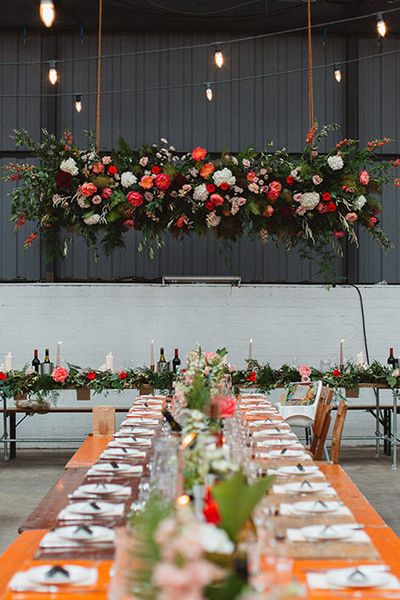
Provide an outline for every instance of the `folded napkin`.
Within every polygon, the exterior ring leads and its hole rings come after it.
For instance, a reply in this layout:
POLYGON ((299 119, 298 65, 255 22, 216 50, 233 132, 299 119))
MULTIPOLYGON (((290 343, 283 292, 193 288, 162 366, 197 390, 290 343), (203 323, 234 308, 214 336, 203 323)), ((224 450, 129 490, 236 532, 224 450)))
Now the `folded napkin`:
POLYGON ((152 436, 155 434, 155 430, 150 428, 145 427, 141 427, 138 425, 133 424, 131 419, 125 419, 121 424, 121 428, 123 428, 127 427, 131 430, 131 435, 135 435, 152 436))
POLYGON ((311 456, 306 453, 295 456, 291 456, 286 454, 282 454, 276 455, 271 453, 271 450, 265 450, 263 451, 257 451, 256 456, 259 457, 268 458, 276 460, 287 460, 300 462, 307 461, 312 461, 311 456))
POLYGON ((303 450, 303 446, 295 439, 290 439, 273 438, 266 440, 260 440, 256 442, 257 449, 260 448, 281 447, 286 447, 289 449, 303 450))
MULTIPOLYGON (((301 491, 295 491, 287 487, 288 484, 284 485, 278 484, 273 486, 272 490, 274 494, 301 494, 301 491)), ((327 485, 327 487, 322 489, 313 493, 320 494, 331 496, 335 496, 336 494, 335 490, 327 485)), ((307 493, 310 495, 311 497, 312 493, 310 492, 307 493)))
POLYGON ((260 430, 256 430, 252 432, 252 437, 257 439, 260 438, 267 438, 271 439, 275 437, 285 439, 298 440, 297 436, 293 432, 287 431, 278 431, 275 429, 264 429, 260 430))
POLYGON ((50 531, 44 535, 39 544, 41 548, 68 548, 66 549, 75 548, 90 547, 94 546, 108 544, 106 545, 114 544, 115 534, 113 530, 109 529, 106 537, 99 541, 95 540, 91 541, 90 540, 83 542, 75 540, 71 540, 63 538, 58 535, 56 530, 54 531, 50 531))
POLYGON ((120 438, 129 437, 135 439, 131 440, 135 443, 130 444, 130 447, 150 447, 152 443, 151 439, 147 437, 148 438, 138 436, 131 434, 130 429, 122 429, 118 434, 114 434, 114 441, 119 441, 120 438))
MULTIPOLYGON (((327 579, 325 570, 320 572, 313 572, 307 573, 307 581, 308 587, 312 589, 347 590, 353 589, 353 588, 333 586, 327 579)), ((365 591, 382 590, 400 590, 400 586, 399 581, 396 576, 395 576, 388 572, 388 580, 385 585, 378 588, 369 588, 365 591)), ((372 573, 376 572, 387 571, 388 567, 385 565, 360 565, 356 568, 362 568, 365 573, 371 572, 372 573)))
POLYGON ((360 525, 354 524, 336 524, 331 526, 335 528, 345 529, 349 531, 350 535, 349 537, 336 540, 328 540, 321 539, 321 540, 306 538, 303 533, 303 528, 287 529, 286 533, 288 541, 294 542, 327 543, 325 542, 336 543, 355 543, 362 544, 369 543, 370 539, 368 535, 365 531, 359 529, 360 525))
MULTIPOLYGON (((21 571, 14 574, 8 585, 9 588, 14 591, 31 591, 50 592, 52 585, 40 584, 31 580, 29 576, 30 570, 25 571, 21 571)), ((63 592, 65 588, 68 594, 69 585, 73 590, 73 587, 80 587, 92 586, 96 584, 98 577, 98 572, 96 568, 87 568, 87 578, 74 584, 62 584, 62 588, 63 592)), ((55 581, 54 586, 58 585, 55 581)))
POLYGON ((138 459, 146 457, 146 453, 135 448, 128 448, 130 449, 125 448, 128 452, 123 452, 124 448, 111 448, 107 447, 100 457, 100 459, 105 459, 110 460, 108 459, 112 458, 138 459))
POLYGON ((82 498, 95 498, 99 500, 102 499, 109 501, 115 498, 117 499, 130 497, 132 493, 132 490, 130 486, 126 486, 128 487, 123 487, 118 491, 114 493, 110 494, 103 494, 89 493, 80 490, 82 489, 79 486, 71 495, 70 493, 68 497, 71 499, 82 498))
POLYGON ((85 514, 74 512, 71 509, 71 505, 68 505, 59 513, 58 518, 59 520, 68 521, 92 520, 101 518, 122 517, 124 513, 125 509, 125 504, 114 504, 108 508, 106 513, 100 512, 85 514))
POLYGON ((280 515, 285 516, 296 516, 304 518, 311 517, 313 518, 321 516, 323 517, 338 516, 349 516, 353 513, 345 506, 340 506, 337 511, 328 513, 306 513, 295 510, 294 505, 286 503, 281 503, 279 509, 280 515))
POLYGON ((320 479, 324 479, 324 475, 321 471, 317 470, 311 472, 301 473, 300 470, 298 474, 288 473, 283 471, 279 468, 270 468, 266 470, 268 475, 275 475, 283 477, 289 477, 295 480, 302 476, 308 479, 315 478, 320 479))
POLYGON ((128 414, 126 419, 125 422, 130 424, 131 425, 144 425, 150 427, 156 427, 159 423, 160 422, 156 419, 144 418, 137 416, 133 414, 128 414))
POLYGON ((93 465, 87 472, 87 476, 100 476, 104 477, 115 476, 121 477, 130 476, 141 475, 143 471, 143 465, 126 465, 126 463, 120 464, 121 468, 106 470, 99 469, 98 465, 93 465), (122 469, 125 466, 130 466, 129 470, 122 469))

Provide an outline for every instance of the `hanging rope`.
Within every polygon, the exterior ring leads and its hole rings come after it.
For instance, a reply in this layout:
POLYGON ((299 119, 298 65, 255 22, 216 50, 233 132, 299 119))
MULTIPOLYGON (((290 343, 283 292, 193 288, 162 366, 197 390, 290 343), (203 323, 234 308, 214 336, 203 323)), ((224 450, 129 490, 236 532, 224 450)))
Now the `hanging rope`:
POLYGON ((98 38, 97 73, 97 84, 96 107, 96 149, 98 153, 100 151, 101 137, 101 70, 102 34, 102 29, 103 7, 103 0, 99 0, 99 7, 98 30, 98 38))
POLYGON ((313 65, 312 42, 311 12, 311 0, 307 0, 307 5, 308 23, 307 27, 308 37, 308 89, 309 111, 309 124, 310 130, 314 125, 315 121, 314 114, 314 103, 313 80, 313 65))

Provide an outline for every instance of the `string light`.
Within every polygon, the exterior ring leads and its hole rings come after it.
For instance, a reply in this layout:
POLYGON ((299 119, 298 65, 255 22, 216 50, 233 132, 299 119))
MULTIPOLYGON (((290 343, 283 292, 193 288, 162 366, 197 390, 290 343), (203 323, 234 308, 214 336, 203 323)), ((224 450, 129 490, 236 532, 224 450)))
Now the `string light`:
POLYGON ((39 9, 40 17, 44 25, 48 28, 52 27, 55 20, 55 6, 53 0, 40 0, 40 5, 39 9))
POLYGON ((377 13, 376 17, 377 21, 377 24, 376 24, 378 35, 383 38, 386 34, 387 32, 387 28, 386 23, 383 18, 382 13, 377 13))
POLYGON ((207 83, 205 92, 207 100, 210 102, 213 100, 213 91, 211 83, 207 83))
POLYGON ((219 48, 218 47, 215 51, 214 57, 214 61, 217 67, 221 69, 224 64, 224 56, 222 50, 219 48))
POLYGON ((334 76, 337 82, 340 83, 342 78, 342 75, 340 67, 338 65, 334 65, 334 76))
POLYGON ((58 72, 56 67, 56 63, 55 61, 51 61, 50 60, 49 65, 48 77, 51 84, 54 85, 57 83, 58 79, 58 72))
POLYGON ((80 95, 76 95, 75 98, 75 108, 78 113, 80 113, 82 110, 82 96, 80 95))

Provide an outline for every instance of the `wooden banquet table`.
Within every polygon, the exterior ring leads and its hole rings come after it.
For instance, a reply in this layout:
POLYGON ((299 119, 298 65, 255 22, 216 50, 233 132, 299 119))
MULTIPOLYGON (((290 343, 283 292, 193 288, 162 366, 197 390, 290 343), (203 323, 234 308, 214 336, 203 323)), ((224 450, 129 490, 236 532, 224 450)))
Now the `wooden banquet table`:
MULTIPOLYGON (((0 558, 0 600, 38 600, 43 597, 43 593, 31 591, 12 591, 7 586, 10 579, 16 572, 40 565, 75 564, 98 568, 98 578, 97 583, 80 591, 67 586, 51 595, 56 600, 72 600, 78 596, 93 600, 107 600, 112 555, 99 554, 97 549, 86 550, 84 554, 73 555, 69 552, 57 552, 56 557, 48 553, 45 557, 39 546, 42 539, 54 525, 59 511, 70 502, 69 494, 74 485, 79 485, 87 476, 87 469, 99 460, 104 449, 110 438, 96 438, 89 436, 69 462, 65 473, 28 519, 30 524, 9 547, 0 558), (47 526, 41 526, 40 515, 46 518, 46 506, 49 519, 47 526)), ((341 543, 339 549, 334 548, 334 555, 327 557, 315 550, 322 543, 317 543, 310 556, 293 557, 293 574, 301 582, 306 582, 308 573, 319 571, 325 571, 333 568, 357 566, 361 564, 385 564, 391 568, 392 573, 400 578, 400 540, 377 513, 340 466, 327 463, 315 463, 309 460, 303 464, 317 465, 325 478, 329 482, 341 501, 352 512, 352 520, 361 526, 370 539, 370 543, 360 555, 353 555, 352 544, 341 543)), ((345 590, 334 590, 308 589, 309 600, 325 600, 347 598, 368 598, 372 600, 383 600, 387 598, 400 599, 400 590, 389 591, 376 589, 361 592, 345 588, 345 590)), ((262 458, 260 464, 268 463, 268 468, 278 465, 296 465, 299 460, 280 459, 280 462, 262 458)), ((280 496, 276 492, 270 492, 272 501, 280 496)), ((298 517, 292 516, 292 524, 298 517)), ((150 455, 146 453, 146 462, 150 455)), ((137 492, 133 489, 132 497, 137 492)))

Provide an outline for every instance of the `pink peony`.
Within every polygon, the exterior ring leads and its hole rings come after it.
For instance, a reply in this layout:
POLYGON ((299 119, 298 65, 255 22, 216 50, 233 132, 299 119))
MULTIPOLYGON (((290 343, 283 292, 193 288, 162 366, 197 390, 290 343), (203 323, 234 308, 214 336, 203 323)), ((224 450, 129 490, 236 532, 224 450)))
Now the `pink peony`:
POLYGON ((353 222, 357 221, 358 217, 356 213, 352 212, 345 214, 345 220, 352 223, 353 222))
POLYGON ((92 169, 95 174, 97 174, 101 173, 104 169, 104 164, 100 163, 101 162, 96 162, 95 164, 94 162, 92 169))
POLYGON ((318 185, 322 183, 323 179, 318 175, 314 175, 312 178, 313 183, 317 186, 318 185))
POLYGON ((86 183, 82 184, 81 189, 80 187, 81 192, 84 196, 89 197, 93 195, 97 190, 97 188, 93 183, 89 182, 90 183, 86 183))
POLYGON ((236 410, 236 402, 234 398, 227 396, 220 395, 212 399, 212 404, 217 405, 218 414, 218 418, 225 418, 230 417, 234 415, 236 410))
POLYGON ((369 173, 364 169, 365 170, 361 171, 359 178, 361 184, 365 186, 367 186, 369 182, 370 178, 369 173))
POLYGON ((156 176, 155 180, 155 184, 157 188, 163 191, 165 191, 169 188, 171 184, 171 180, 169 176, 165 173, 161 173, 156 176))
POLYGON ((108 200, 112 194, 112 192, 111 188, 104 188, 101 193, 102 198, 106 200, 108 200))
POLYGON ((112 160, 110 156, 105 156, 102 158, 102 162, 105 166, 106 165, 110 164, 112 160))
POLYGON ((216 207, 222 205, 224 201, 221 195, 217 194, 212 194, 210 197, 210 202, 212 203, 213 207, 216 207))
POLYGON ((68 370, 63 367, 57 367, 52 371, 52 376, 53 380, 59 383, 64 383, 68 376, 68 370))
POLYGON ((311 368, 307 365, 303 364, 298 367, 298 371, 301 377, 309 377, 311 374, 311 368))
POLYGON ((132 206, 136 208, 137 207, 141 206, 143 203, 143 197, 141 193, 132 191, 127 194, 126 198, 129 203, 132 206))
POLYGON ((153 179, 152 177, 148 175, 143 175, 139 183, 139 185, 145 189, 149 189, 153 187, 153 179))

